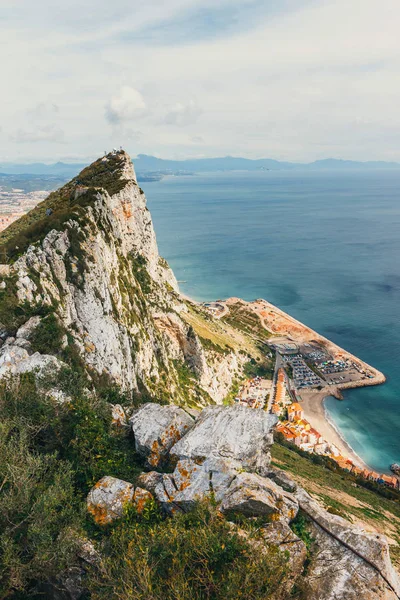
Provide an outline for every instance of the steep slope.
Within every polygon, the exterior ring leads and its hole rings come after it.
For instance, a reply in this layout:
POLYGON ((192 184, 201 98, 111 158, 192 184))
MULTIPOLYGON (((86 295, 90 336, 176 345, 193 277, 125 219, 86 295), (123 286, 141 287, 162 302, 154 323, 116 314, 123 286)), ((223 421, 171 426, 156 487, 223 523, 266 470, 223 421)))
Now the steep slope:
POLYGON ((179 294, 177 283, 166 261, 159 256, 151 218, 128 155, 121 151, 99 159, 0 235, 0 449, 0 597, 39 597, 71 600, 86 597, 89 589, 93 598, 183 598, 227 598, 334 600, 395 600, 400 598, 400 583, 389 556, 398 557, 399 498, 396 493, 367 491, 342 473, 332 471, 273 443, 272 431, 277 419, 266 411, 237 405, 205 408, 201 413, 188 409, 224 401, 250 357, 260 361, 269 373, 261 345, 268 335, 257 318, 243 307, 218 320, 179 294), (92 520, 81 511, 85 497, 92 520), (125 406, 114 404, 122 396, 125 406))
MULTIPOLYGON (((236 352, 204 349, 194 330, 179 316, 187 308, 179 298, 177 282, 166 261, 159 256, 154 230, 144 193, 138 186, 130 157, 123 151, 103 157, 83 170, 78 176, 0 234, 0 254, 3 260, 0 271, 3 276, 0 300, 0 319, 4 344, 0 368, 16 371, 55 363, 46 356, 46 348, 37 348, 42 356, 34 355, 35 347, 18 328, 32 316, 41 317, 39 332, 54 324, 48 315, 55 315, 72 353, 78 353, 86 369, 94 378, 104 376, 121 388, 195 406, 223 400, 238 373, 240 358, 236 352)), ((40 320, 36 318, 26 329, 30 335, 40 320)), ((57 358, 65 360, 65 353, 57 358)))

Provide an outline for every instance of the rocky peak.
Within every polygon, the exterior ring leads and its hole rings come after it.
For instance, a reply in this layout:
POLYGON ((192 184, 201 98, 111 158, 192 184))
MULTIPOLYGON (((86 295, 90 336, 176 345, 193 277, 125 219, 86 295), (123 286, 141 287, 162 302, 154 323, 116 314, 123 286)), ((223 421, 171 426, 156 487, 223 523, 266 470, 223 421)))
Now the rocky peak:
POLYGON ((35 354, 35 368, 49 364, 48 354, 65 361, 65 354, 78 353, 87 371, 98 376, 105 375, 115 384, 126 390, 140 391, 165 401, 175 400, 200 405, 212 400, 220 402, 230 389, 239 361, 234 353, 229 353, 213 365, 197 336, 180 316, 184 306, 179 297, 177 282, 167 262, 159 255, 155 233, 143 190, 138 186, 132 161, 126 152, 118 151, 106 155, 84 169, 77 176, 0 234, 0 254, 4 262, 0 271, 0 320, 4 339, 14 337, 18 329, 32 316, 38 317, 35 322, 40 331, 48 326, 52 315, 70 350, 61 347, 37 348, 37 344, 22 337, 21 329, 17 351, 11 343, 6 354, 0 353, 0 369, 18 372, 20 360, 24 360, 23 370, 28 370, 35 354), (23 306, 29 306, 29 314, 25 319, 23 306), (217 368, 220 375, 217 382, 213 374, 217 368), (183 377, 188 387, 183 394, 183 377), (45 317, 39 324, 41 314, 45 317))

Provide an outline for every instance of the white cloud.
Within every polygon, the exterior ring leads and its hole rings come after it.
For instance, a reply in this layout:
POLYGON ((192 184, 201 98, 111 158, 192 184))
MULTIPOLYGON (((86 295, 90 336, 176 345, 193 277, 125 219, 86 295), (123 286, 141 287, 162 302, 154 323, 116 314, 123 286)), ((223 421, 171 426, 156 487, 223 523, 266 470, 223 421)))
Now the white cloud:
POLYGON ((400 129, 400 44, 398 30, 400 7, 398 0, 292 0, 281 0, 286 9, 263 14, 259 6, 278 5, 270 0, 213 0, 121 0, 114 5, 106 0, 87 1, 67 0, 60 7, 50 0, 0 0, 0 20, 4 18, 2 36, 2 79, 8 82, 0 96, 0 125, 3 129, 0 156, 20 156, 21 149, 33 159, 56 159, 54 141, 61 138, 50 127, 65 131, 63 154, 93 156, 122 142, 133 155, 140 152, 172 158, 190 156, 200 151, 205 156, 228 154, 296 160, 309 160, 331 156, 359 159, 400 159, 397 133, 400 129), (225 6, 230 27, 219 30, 225 6), (168 23, 167 33, 162 33, 160 23, 168 23), (187 26, 186 35, 172 35, 187 26))
POLYGON ((141 93, 133 87, 127 86, 123 86, 116 95, 112 96, 106 107, 106 119, 112 124, 118 124, 133 120, 146 111, 146 103, 141 93))

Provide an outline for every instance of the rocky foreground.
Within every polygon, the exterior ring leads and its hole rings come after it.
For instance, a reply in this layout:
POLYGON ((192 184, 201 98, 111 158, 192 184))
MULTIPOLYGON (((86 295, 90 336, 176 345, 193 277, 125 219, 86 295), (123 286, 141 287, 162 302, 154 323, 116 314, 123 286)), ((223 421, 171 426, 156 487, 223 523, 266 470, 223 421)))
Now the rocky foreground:
POLYGON ((199 500, 213 498, 223 516, 234 523, 237 516, 255 519, 262 517, 265 521, 261 528, 263 544, 277 546, 289 555, 290 575, 286 582, 287 593, 295 580, 304 572, 308 552, 303 541, 292 532, 290 525, 300 512, 307 516, 316 548, 307 569, 307 596, 310 600, 351 599, 379 600, 399 598, 400 592, 400 581, 390 561, 388 545, 384 536, 367 533, 338 516, 328 513, 284 472, 270 467, 269 449, 272 443, 272 428, 277 420, 263 411, 240 406, 205 408, 196 419, 179 407, 148 404, 133 413, 127 426, 131 428, 136 449, 147 466, 159 469, 143 472, 138 479, 136 487, 129 482, 106 476, 93 487, 87 498, 88 509, 98 523, 105 524, 122 517, 127 505, 134 504, 140 511, 147 500, 154 498, 170 518, 178 513, 190 511, 199 500), (172 473, 163 473, 161 468, 175 466, 172 473))

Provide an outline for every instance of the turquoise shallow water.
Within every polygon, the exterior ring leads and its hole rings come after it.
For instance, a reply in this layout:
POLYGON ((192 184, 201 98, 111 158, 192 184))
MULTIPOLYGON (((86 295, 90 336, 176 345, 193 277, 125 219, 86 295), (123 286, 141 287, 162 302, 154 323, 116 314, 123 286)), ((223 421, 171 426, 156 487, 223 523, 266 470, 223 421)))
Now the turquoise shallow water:
POLYGON ((400 172, 287 172, 227 173, 170 178, 144 185, 155 226, 160 251, 170 263, 184 292, 198 300, 239 296, 249 300, 260 297, 265 298, 384 372, 388 380, 384 386, 347 391, 343 403, 331 398, 326 401, 327 409, 346 440, 367 463, 377 470, 386 470, 391 462, 400 462, 400 213, 400 172))

